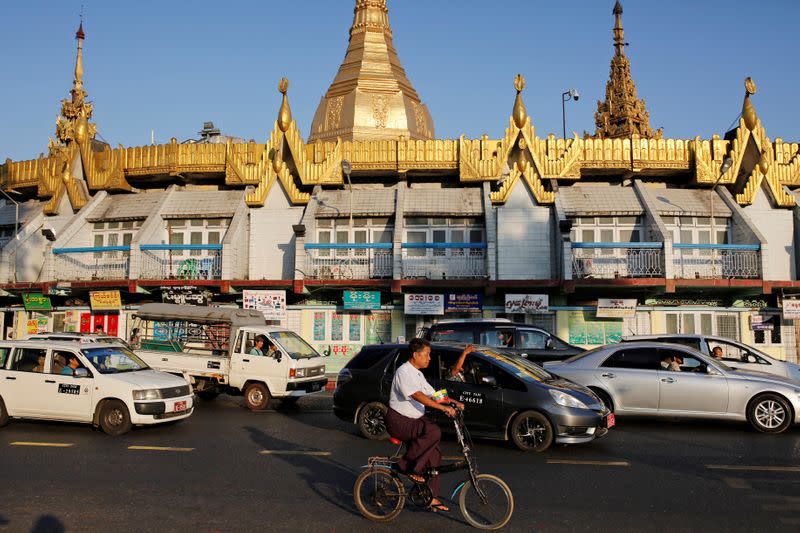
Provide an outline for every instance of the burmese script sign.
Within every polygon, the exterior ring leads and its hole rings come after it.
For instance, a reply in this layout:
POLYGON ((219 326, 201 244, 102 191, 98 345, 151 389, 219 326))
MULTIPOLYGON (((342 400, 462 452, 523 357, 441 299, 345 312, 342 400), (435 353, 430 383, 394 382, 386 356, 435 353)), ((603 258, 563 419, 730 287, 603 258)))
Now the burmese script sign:
POLYGON ((286 319, 286 290, 243 290, 243 305, 244 309, 255 309, 263 313, 266 320, 281 321, 286 319))
POLYGON ((782 303, 783 313, 783 318, 788 320, 795 319, 800 319, 800 300, 790 300, 784 299, 782 303))
POLYGON ((24 308, 29 311, 48 311, 52 310, 50 298, 40 293, 27 293, 22 295, 24 308))
POLYGON ((636 312, 637 303, 637 299, 598 299, 596 317, 601 318, 627 318, 634 317, 636 312))
POLYGON ((483 295, 480 293, 448 293, 446 297, 444 309, 444 313, 480 313, 483 309, 483 295))
POLYGON ((545 313, 549 312, 549 296, 542 294, 507 294, 505 297, 505 313, 510 314, 530 314, 545 313))
POLYGON ((444 315, 444 295, 440 294, 406 294, 405 299, 404 312, 408 315, 444 315))
POLYGON ((119 290, 115 290, 111 291, 90 291, 90 305, 93 311, 112 310, 118 310, 122 307, 121 296, 119 290))
POLYGON ((210 305, 212 297, 211 291, 193 286, 183 286, 169 287, 165 286, 161 287, 162 297, 162 302, 181 305, 208 306, 210 305))

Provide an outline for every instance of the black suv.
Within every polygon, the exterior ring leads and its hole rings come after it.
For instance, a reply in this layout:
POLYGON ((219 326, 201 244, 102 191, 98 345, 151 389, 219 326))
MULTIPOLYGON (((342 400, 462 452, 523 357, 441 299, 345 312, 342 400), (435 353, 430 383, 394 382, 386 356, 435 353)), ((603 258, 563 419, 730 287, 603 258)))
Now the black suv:
MULTIPOLYGON (((422 372, 435 389, 447 388, 449 396, 466 405, 465 420, 470 431, 476 436, 506 440, 510 440, 523 451, 544 451, 553 443, 584 443, 606 434, 609 412, 598 398, 589 389, 553 375, 525 359, 483 347, 467 356, 465 364, 465 383, 444 380, 466 344, 432 343, 430 365, 422 372)), ((356 423, 364 436, 371 439, 387 438, 384 420, 395 370, 409 359, 408 344, 366 345, 339 374, 334 395, 334 413, 343 420, 356 423)), ((438 410, 427 415, 446 429, 450 427, 438 410)))
POLYGON ((584 352, 582 348, 574 346, 540 328, 525 324, 513 323, 504 319, 483 319, 471 320, 445 319, 424 330, 422 338, 431 341, 447 341, 469 343, 492 347, 516 354, 538 363, 555 360, 562 360, 584 352))

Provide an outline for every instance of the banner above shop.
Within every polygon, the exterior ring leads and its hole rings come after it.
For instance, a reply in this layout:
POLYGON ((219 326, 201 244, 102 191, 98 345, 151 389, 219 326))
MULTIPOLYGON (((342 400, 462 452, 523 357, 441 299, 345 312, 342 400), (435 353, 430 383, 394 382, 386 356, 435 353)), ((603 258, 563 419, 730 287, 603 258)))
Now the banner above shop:
POLYGON ((210 306, 213 294, 210 290, 194 286, 165 286, 161 288, 162 302, 181 305, 210 306))
POLYGON ((752 314, 750 317, 751 321, 751 331, 770 331, 774 329, 773 315, 752 314))
POLYGON ((343 298, 344 309, 353 310, 375 310, 380 309, 381 303, 380 292, 376 291, 344 291, 343 298))
POLYGON ((627 318, 634 317, 636 312, 637 303, 637 299, 598 299, 596 317, 601 318, 627 318))
POLYGON ((480 293, 451 293, 446 295, 444 306, 444 313, 481 313, 483 309, 483 295, 480 293))
POLYGON ((444 295, 440 294, 405 294, 404 312, 408 315, 444 315, 444 295))
POLYGON ((244 309, 255 309, 263 313, 266 320, 279 321, 286 319, 286 290, 243 290, 243 305, 244 309))
POLYGON ((28 293, 22 295, 25 310, 32 311, 51 311, 52 309, 50 298, 40 293, 28 293))
POLYGON ((800 300, 790 300, 784 299, 782 302, 783 318, 787 320, 796 319, 800 319, 800 300))
POLYGON ((505 313, 510 314, 532 314, 545 313, 549 312, 549 296, 542 294, 507 294, 505 297, 505 313))
POLYGON ((120 292, 116 289, 111 291, 90 291, 90 306, 93 311, 98 311, 117 310, 121 309, 122 305, 120 292))

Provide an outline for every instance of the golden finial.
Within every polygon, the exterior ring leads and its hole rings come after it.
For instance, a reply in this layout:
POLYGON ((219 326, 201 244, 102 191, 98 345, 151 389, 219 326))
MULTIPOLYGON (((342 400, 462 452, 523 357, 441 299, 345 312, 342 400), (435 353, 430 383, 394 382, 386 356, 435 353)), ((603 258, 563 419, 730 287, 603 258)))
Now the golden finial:
POLYGON ((746 92, 743 104, 742 113, 742 118, 744 119, 745 125, 751 131, 757 126, 758 118, 756 111, 750 100, 750 96, 756 93, 756 85, 750 76, 745 79, 745 86, 746 92))
MULTIPOLYGON (((77 54, 74 74, 73 99, 77 98, 75 93, 82 90, 82 77, 83 73, 82 58, 82 46, 85 35, 82 25, 82 21, 81 21, 75 37, 78 42, 77 47, 77 54)), ((81 99, 79 95, 77 99, 81 99)))
POLYGON ((288 100, 287 94, 289 85, 288 79, 284 77, 280 81, 278 87, 279 91, 283 96, 278 118, 278 125, 282 132, 287 132, 292 122, 292 115, 288 100))
POLYGON ((616 54, 619 56, 624 56, 624 47, 628 44, 624 42, 624 29, 622 23, 622 19, 623 9, 621 3, 617 0, 613 9, 613 13, 615 16, 615 26, 613 30, 614 40, 614 46, 616 50, 616 54))
POLYGON ((520 74, 518 74, 515 79, 514 85, 517 93, 512 114, 513 119, 516 126, 521 129, 525 124, 527 117, 527 113, 521 94, 525 87, 525 78, 520 74))
POLYGON ((768 156, 768 151, 766 149, 762 150, 760 159, 758 164, 762 174, 767 175, 771 162, 768 156))

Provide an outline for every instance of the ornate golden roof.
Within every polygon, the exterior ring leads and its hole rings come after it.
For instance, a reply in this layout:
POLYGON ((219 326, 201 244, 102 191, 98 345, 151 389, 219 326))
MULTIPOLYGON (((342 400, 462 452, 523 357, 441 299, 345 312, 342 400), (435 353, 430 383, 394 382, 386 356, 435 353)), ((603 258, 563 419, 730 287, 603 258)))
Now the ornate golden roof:
POLYGON ((319 105, 314 117, 308 142, 346 140, 397 139, 401 137, 412 139, 431 139, 435 137, 434 125, 427 106, 423 104, 405 73, 393 44, 386 0, 357 0, 353 24, 351 28, 348 48, 337 75, 319 105))
POLYGON ((606 86, 605 102, 598 101, 598 107, 595 115, 596 129, 595 136, 601 138, 628 138, 634 134, 647 138, 662 138, 662 129, 654 131, 649 125, 649 114, 642 99, 638 99, 636 87, 632 78, 629 58, 625 55, 624 47, 628 45, 624 40, 624 31, 621 20, 623 11, 621 3, 617 0, 613 10, 615 16, 614 39, 615 54, 611 61, 610 78, 606 86))

